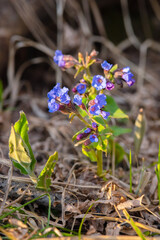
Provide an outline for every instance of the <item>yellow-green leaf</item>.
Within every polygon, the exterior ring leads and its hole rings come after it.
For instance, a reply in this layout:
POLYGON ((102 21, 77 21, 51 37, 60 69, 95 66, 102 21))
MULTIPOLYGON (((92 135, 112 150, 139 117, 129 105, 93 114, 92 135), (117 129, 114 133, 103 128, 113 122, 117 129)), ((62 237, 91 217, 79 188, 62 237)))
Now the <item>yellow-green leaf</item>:
POLYGON ((31 172, 30 166, 31 162, 31 159, 27 151, 27 147, 26 147, 24 142, 20 135, 19 134, 15 132, 14 126, 12 124, 11 131, 11 132, 9 140, 9 156, 10 158, 13 162, 13 164, 16 163, 16 167, 19 166, 18 168, 20 169, 23 174, 30 174, 31 172))

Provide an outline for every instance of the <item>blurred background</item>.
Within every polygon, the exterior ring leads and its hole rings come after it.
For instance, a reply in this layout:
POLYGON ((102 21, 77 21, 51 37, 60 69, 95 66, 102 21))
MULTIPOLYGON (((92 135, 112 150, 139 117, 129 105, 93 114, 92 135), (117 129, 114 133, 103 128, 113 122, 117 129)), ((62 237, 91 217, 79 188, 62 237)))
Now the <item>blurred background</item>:
MULTIPOLYGON (((47 111, 47 92, 58 82, 70 88, 75 84, 76 80, 73 79, 74 70, 68 70, 62 73, 53 62, 54 51, 59 48, 65 54, 69 54, 77 57, 79 50, 84 54, 95 48, 99 53, 98 57, 113 63, 118 63, 119 67, 130 66, 131 70, 135 74, 136 83, 132 88, 116 89, 112 93, 117 102, 123 109, 129 113, 131 124, 134 122, 140 107, 144 107, 148 123, 148 132, 152 127, 152 133, 148 134, 151 139, 144 140, 144 154, 149 145, 152 153, 154 148, 158 150, 158 140, 157 132, 160 127, 160 86, 159 82, 160 68, 160 0, 97 0, 4 0, 0 0, 0 68, 1 89, 0 100, 1 111, 0 120, 1 133, 4 132, 9 134, 10 123, 18 119, 20 109, 23 110, 30 115, 42 119, 48 119, 52 117, 47 111)), ((2 134, 1 140, 5 145, 7 137, 2 134)), ((92 73, 97 73, 98 69, 94 68, 92 73)))

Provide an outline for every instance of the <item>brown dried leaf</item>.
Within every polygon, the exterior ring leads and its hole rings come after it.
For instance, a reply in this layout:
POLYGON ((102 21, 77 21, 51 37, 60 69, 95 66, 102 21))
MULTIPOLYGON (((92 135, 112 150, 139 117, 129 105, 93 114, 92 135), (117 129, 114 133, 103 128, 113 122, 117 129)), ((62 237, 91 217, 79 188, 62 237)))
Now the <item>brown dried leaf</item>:
POLYGON ((9 223, 13 225, 17 226, 21 228, 28 228, 26 224, 25 224, 21 221, 17 219, 11 218, 10 220, 9 218, 9 223))
POLYGON ((136 199, 132 200, 128 200, 124 202, 117 205, 117 209, 120 210, 126 209, 130 209, 134 207, 138 207, 141 206, 142 200, 144 195, 142 195, 142 196, 136 199))
POLYGON ((120 225, 115 222, 109 222, 106 227, 105 229, 106 233, 106 235, 114 236, 118 236, 120 232, 121 228, 120 225))

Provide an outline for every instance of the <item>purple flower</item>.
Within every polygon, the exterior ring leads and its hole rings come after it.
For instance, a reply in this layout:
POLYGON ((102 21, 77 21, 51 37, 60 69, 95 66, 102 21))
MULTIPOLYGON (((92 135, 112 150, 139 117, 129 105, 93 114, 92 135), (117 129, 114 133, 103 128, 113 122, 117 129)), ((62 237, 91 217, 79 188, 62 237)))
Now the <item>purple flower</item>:
POLYGON ((98 126, 94 121, 92 124, 92 127, 96 129, 98 126))
POLYGON ((95 105, 94 105, 89 108, 89 112, 94 115, 99 115, 101 113, 100 108, 96 103, 95 105))
POLYGON ((101 111, 101 113, 102 117, 106 120, 110 114, 109 112, 101 111))
POLYGON ((100 94, 98 95, 97 95, 95 99, 95 103, 101 108, 107 104, 106 101, 106 95, 104 94, 100 94))
POLYGON ((93 78, 92 82, 92 86, 96 88, 96 90, 100 90, 105 88, 106 86, 106 80, 103 76, 99 75, 95 75, 93 78))
POLYGON ((91 142, 98 142, 98 140, 97 135, 93 134, 91 134, 89 138, 91 142))
POLYGON ((82 99, 80 95, 76 94, 74 97, 73 102, 74 103, 79 106, 82 104, 82 99))
POLYGON ((81 94, 85 93, 87 85, 86 87, 86 84, 80 83, 79 85, 78 83, 76 90, 77 88, 78 93, 81 94))
POLYGON ((130 71, 130 68, 128 67, 126 67, 122 69, 123 74, 122 77, 124 81, 127 81, 125 82, 129 85, 127 86, 132 86, 134 84, 135 80, 131 78, 134 76, 130 71))
POLYGON ((52 99, 48 101, 48 104, 49 112, 53 112, 51 113, 58 111, 60 106, 58 103, 56 103, 55 99, 52 99))
POLYGON ((128 86, 132 86, 135 82, 135 79, 131 79, 131 80, 127 82, 128 86))
POLYGON ((114 88, 114 84, 109 81, 107 81, 106 84, 106 89, 108 90, 112 90, 114 88))
POLYGON ((91 128, 87 128, 84 132, 85 133, 89 133, 87 134, 91 133, 92 129, 91 131, 91 128))
POLYGON ((108 63, 107 61, 103 61, 103 63, 101 65, 104 70, 108 71, 112 68, 113 64, 108 63))
POLYGON ((65 66, 65 61, 63 59, 64 56, 60 50, 56 50, 55 53, 54 59, 53 57, 55 63, 60 67, 64 68, 65 66))

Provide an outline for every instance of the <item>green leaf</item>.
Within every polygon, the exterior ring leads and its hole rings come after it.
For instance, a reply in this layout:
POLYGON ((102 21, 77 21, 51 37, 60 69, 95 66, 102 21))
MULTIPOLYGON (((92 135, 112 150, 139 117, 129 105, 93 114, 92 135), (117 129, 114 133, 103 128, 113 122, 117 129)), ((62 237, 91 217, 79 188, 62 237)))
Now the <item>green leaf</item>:
POLYGON ((11 127, 11 131, 9 139, 9 156, 10 158, 13 162, 14 166, 20 170, 22 174, 28 174, 31 179, 35 184, 36 182, 36 177, 34 173, 34 168, 36 161, 33 154, 31 147, 29 143, 28 132, 28 122, 24 113, 22 112, 21 111, 20 118, 13 127, 13 124, 11 127))
POLYGON ((98 150, 100 150, 104 152, 107 152, 108 141, 106 137, 105 138, 101 138, 101 143, 100 141, 96 148, 98 150))
POLYGON ((9 140, 9 156, 12 161, 13 161, 13 165, 18 168, 21 172, 23 174, 28 174, 31 178, 34 183, 36 182, 36 178, 31 168, 31 161, 32 161, 29 155, 28 149, 25 143, 19 134, 15 132, 14 126, 11 127, 11 132, 9 140))
POLYGON ((34 155, 29 142, 28 132, 29 128, 27 119, 25 114, 22 110, 20 113, 20 119, 16 122, 14 126, 15 132, 19 134, 23 140, 26 146, 25 147, 27 146, 27 150, 29 155, 31 159, 31 163, 30 167, 33 172, 36 162, 36 161, 34 157, 34 155))
POLYGON ((118 66, 118 64, 115 64, 110 70, 111 74, 112 73, 116 70, 117 70, 118 66))
POLYGON ((51 180, 51 176, 54 170, 54 168, 58 160, 58 154, 56 151, 54 154, 50 156, 44 168, 41 172, 39 176, 38 175, 38 179, 37 186, 35 187, 48 191, 50 190, 51 180))
POLYGON ((93 118, 97 123, 102 125, 105 126, 106 124, 105 119, 104 121, 103 117, 99 116, 94 116, 93 118))
POLYGON ((115 101, 112 97, 107 95, 107 105, 102 109, 105 111, 110 112, 111 115, 108 117, 114 118, 118 118, 116 119, 123 118, 128 118, 128 114, 127 116, 118 106, 115 101))
POLYGON ((82 153, 88 157, 89 157, 92 162, 97 162, 97 157, 94 149, 90 148, 91 147, 82 146, 82 153))
POLYGON ((117 126, 110 126, 110 127, 112 131, 114 136, 118 136, 122 134, 123 134, 129 133, 133 130, 129 128, 125 128, 117 126))
POLYGON ((83 129, 79 131, 75 134, 73 135, 72 140, 73 141, 75 141, 78 134, 83 133, 86 129, 87 128, 83 128, 83 129))
POLYGON ((134 148, 136 156, 138 156, 138 155, 141 145, 144 135, 145 131, 146 121, 144 113, 142 107, 139 111, 139 113, 136 120, 135 124, 134 135, 134 148))
POLYGON ((79 107, 78 106, 78 110, 80 114, 83 118, 87 116, 88 116, 88 115, 85 110, 84 110, 79 107))

